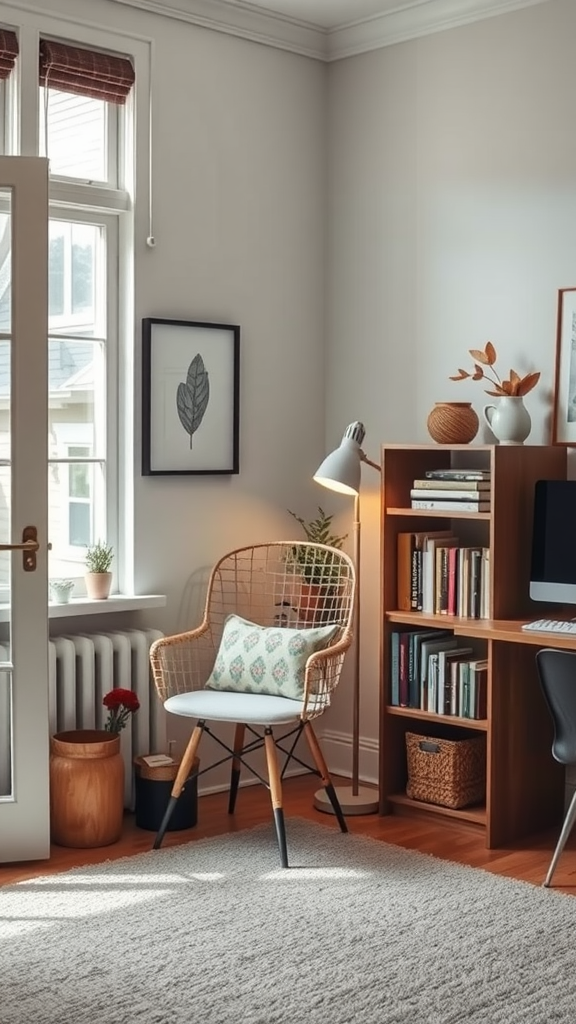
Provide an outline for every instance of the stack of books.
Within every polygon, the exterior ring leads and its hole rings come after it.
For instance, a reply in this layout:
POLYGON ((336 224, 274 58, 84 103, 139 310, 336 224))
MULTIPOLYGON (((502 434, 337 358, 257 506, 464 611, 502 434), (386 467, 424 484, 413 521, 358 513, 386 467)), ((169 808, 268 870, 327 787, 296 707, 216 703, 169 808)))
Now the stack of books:
POLYGON ((489 512, 491 488, 490 471, 480 469, 439 469, 426 471, 424 478, 414 480, 410 495, 412 508, 424 510, 472 512, 489 512))
POLYGON ((449 631, 430 630, 405 630, 391 633, 390 695, 389 699, 392 706, 410 707, 441 715, 483 720, 487 713, 487 660, 476 656, 470 646, 459 646, 457 639, 449 631))

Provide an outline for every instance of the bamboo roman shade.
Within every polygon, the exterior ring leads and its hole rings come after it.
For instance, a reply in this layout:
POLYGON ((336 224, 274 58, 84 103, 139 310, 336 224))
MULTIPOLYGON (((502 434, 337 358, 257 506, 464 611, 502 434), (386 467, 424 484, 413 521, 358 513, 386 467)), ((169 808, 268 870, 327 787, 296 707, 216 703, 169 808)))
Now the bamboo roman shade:
POLYGON ((135 80, 134 69, 129 59, 64 43, 42 39, 40 43, 40 85, 60 90, 119 104, 124 104, 135 80))
POLYGON ((0 80, 7 79, 12 72, 19 49, 17 36, 13 31, 0 29, 0 80))

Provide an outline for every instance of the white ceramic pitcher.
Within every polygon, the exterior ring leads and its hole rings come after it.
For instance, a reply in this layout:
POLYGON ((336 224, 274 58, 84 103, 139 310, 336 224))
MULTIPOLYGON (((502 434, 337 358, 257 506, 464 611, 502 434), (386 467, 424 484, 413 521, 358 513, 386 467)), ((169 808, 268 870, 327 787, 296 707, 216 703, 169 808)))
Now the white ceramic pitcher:
POLYGON ((485 420, 500 444, 513 445, 522 445, 530 433, 531 427, 531 418, 524 405, 523 396, 503 396, 498 399, 498 405, 486 405, 483 410, 485 420))

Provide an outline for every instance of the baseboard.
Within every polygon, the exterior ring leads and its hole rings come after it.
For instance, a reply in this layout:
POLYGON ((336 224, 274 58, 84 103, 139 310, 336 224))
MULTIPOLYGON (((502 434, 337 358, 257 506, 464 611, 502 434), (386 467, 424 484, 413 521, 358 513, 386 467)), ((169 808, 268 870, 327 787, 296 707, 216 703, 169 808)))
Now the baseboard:
MULTIPOLYGON (((350 734, 327 729, 320 736, 322 748, 329 770, 333 774, 348 778, 352 775, 352 738, 350 734)), ((376 785, 378 784, 378 740, 360 737, 359 750, 360 782, 376 785)))

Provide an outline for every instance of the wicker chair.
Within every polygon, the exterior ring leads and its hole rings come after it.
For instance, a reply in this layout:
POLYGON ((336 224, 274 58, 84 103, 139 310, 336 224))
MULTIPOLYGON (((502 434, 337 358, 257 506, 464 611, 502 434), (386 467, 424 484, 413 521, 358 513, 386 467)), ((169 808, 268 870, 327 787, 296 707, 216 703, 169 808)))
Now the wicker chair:
POLYGON ((178 770, 164 817, 153 846, 159 848, 180 794, 192 770, 203 732, 208 734, 228 753, 224 760, 232 760, 228 811, 234 812, 242 765, 269 787, 282 866, 288 867, 288 861, 282 799, 282 779, 291 759, 320 777, 343 833, 348 830, 312 722, 328 708, 340 676, 345 653, 351 645, 356 583, 354 564, 341 550, 315 543, 278 542, 241 548, 223 556, 214 568, 209 579, 204 618, 198 629, 158 640, 151 646, 150 659, 157 692, 168 712, 195 719, 195 725, 178 770), (272 654, 262 681, 257 675, 265 658, 246 664, 251 642, 266 644, 266 652, 279 644, 287 651, 305 651, 296 677, 301 689, 286 696, 274 694, 277 686, 282 693, 284 660, 272 654), (207 722, 236 723, 232 748, 216 735, 207 722), (268 778, 262 778, 245 757, 264 746, 268 778), (227 665, 222 652, 229 638, 240 645, 239 660, 227 665), (314 764, 306 764, 295 753, 300 735, 305 734, 314 764), (306 653, 313 641, 316 646, 312 654, 306 653), (278 751, 285 756, 280 769, 278 751))

